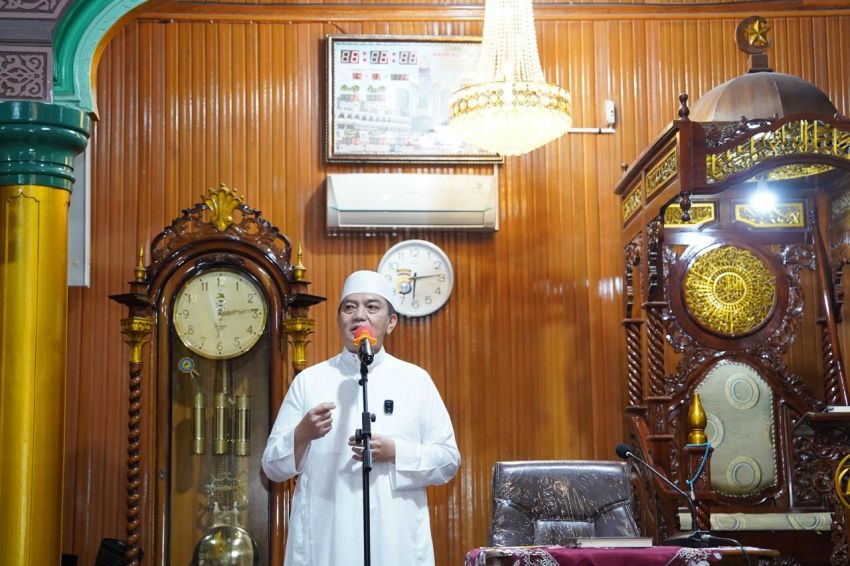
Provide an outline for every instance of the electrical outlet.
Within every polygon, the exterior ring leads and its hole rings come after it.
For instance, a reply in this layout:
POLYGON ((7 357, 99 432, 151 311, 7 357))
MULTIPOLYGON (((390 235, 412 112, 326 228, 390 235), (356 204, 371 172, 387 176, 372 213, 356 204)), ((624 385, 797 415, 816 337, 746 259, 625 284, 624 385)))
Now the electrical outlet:
POLYGON ((610 127, 616 125, 616 108, 614 100, 605 100, 604 105, 604 113, 606 125, 610 127))

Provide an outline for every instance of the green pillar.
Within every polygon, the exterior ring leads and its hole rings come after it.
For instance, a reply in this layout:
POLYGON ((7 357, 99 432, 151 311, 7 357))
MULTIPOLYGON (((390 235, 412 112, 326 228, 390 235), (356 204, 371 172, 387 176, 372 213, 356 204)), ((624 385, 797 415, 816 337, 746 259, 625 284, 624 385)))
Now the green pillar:
POLYGON ((68 209, 73 181, 73 159, 87 144, 91 123, 89 116, 81 110, 42 102, 0 101, 0 550, 4 566, 34 566, 58 564, 61 556, 64 425, 67 334, 67 237, 68 209))

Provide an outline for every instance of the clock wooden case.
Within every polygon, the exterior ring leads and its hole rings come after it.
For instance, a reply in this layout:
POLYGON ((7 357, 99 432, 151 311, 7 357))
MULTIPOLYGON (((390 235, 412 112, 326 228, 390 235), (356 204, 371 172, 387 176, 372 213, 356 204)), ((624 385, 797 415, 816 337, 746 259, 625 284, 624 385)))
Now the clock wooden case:
MULTIPOLYGON (((301 336, 287 336, 292 343, 300 340, 301 352, 313 322, 305 317, 310 306, 325 299, 307 294, 303 265, 293 265, 291 242, 232 190, 223 185, 209 191, 197 205, 187 210, 151 242, 151 265, 144 267, 141 260, 130 293, 112 297, 130 308, 130 316, 121 323, 131 348, 127 542, 127 563, 138 563, 143 551, 148 564, 219 563, 226 552, 232 564, 282 564, 290 484, 271 484, 262 474, 260 456, 289 379, 286 328, 300 328, 301 336), (150 365, 145 367, 141 346, 147 338, 150 330, 150 365)), ((296 368, 304 367, 304 360, 291 360, 296 368)))

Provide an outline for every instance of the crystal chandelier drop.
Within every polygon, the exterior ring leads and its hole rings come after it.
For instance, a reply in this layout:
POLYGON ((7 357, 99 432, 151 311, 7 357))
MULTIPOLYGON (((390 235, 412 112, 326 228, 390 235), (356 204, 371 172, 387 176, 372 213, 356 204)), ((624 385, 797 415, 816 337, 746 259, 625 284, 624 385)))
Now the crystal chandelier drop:
POLYGON ((571 97, 566 90, 556 85, 546 83, 539 60, 533 15, 532 0, 485 0, 484 35, 477 83, 454 92, 450 98, 451 127, 463 141, 479 148, 505 155, 521 155, 539 147, 563 135, 571 126, 571 97))

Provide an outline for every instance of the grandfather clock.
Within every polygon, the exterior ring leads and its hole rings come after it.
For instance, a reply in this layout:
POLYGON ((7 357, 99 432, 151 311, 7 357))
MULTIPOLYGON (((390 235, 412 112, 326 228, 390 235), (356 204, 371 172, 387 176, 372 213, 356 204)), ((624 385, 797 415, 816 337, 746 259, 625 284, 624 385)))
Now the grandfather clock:
POLYGON ((285 391, 287 340, 294 345, 293 365, 298 372, 304 365, 304 344, 313 327, 306 310, 325 299, 308 294, 299 252, 298 265, 291 264, 291 242, 232 190, 223 185, 204 194, 202 202, 187 210, 151 242, 151 265, 144 267, 141 256, 129 294, 112 296, 131 310, 121 326, 130 346, 130 407, 128 465, 127 563, 139 563, 142 550, 147 564, 281 564, 289 493, 289 484, 271 485, 261 472, 261 453, 285 391), (145 366, 142 345, 151 340, 150 364, 145 366))

